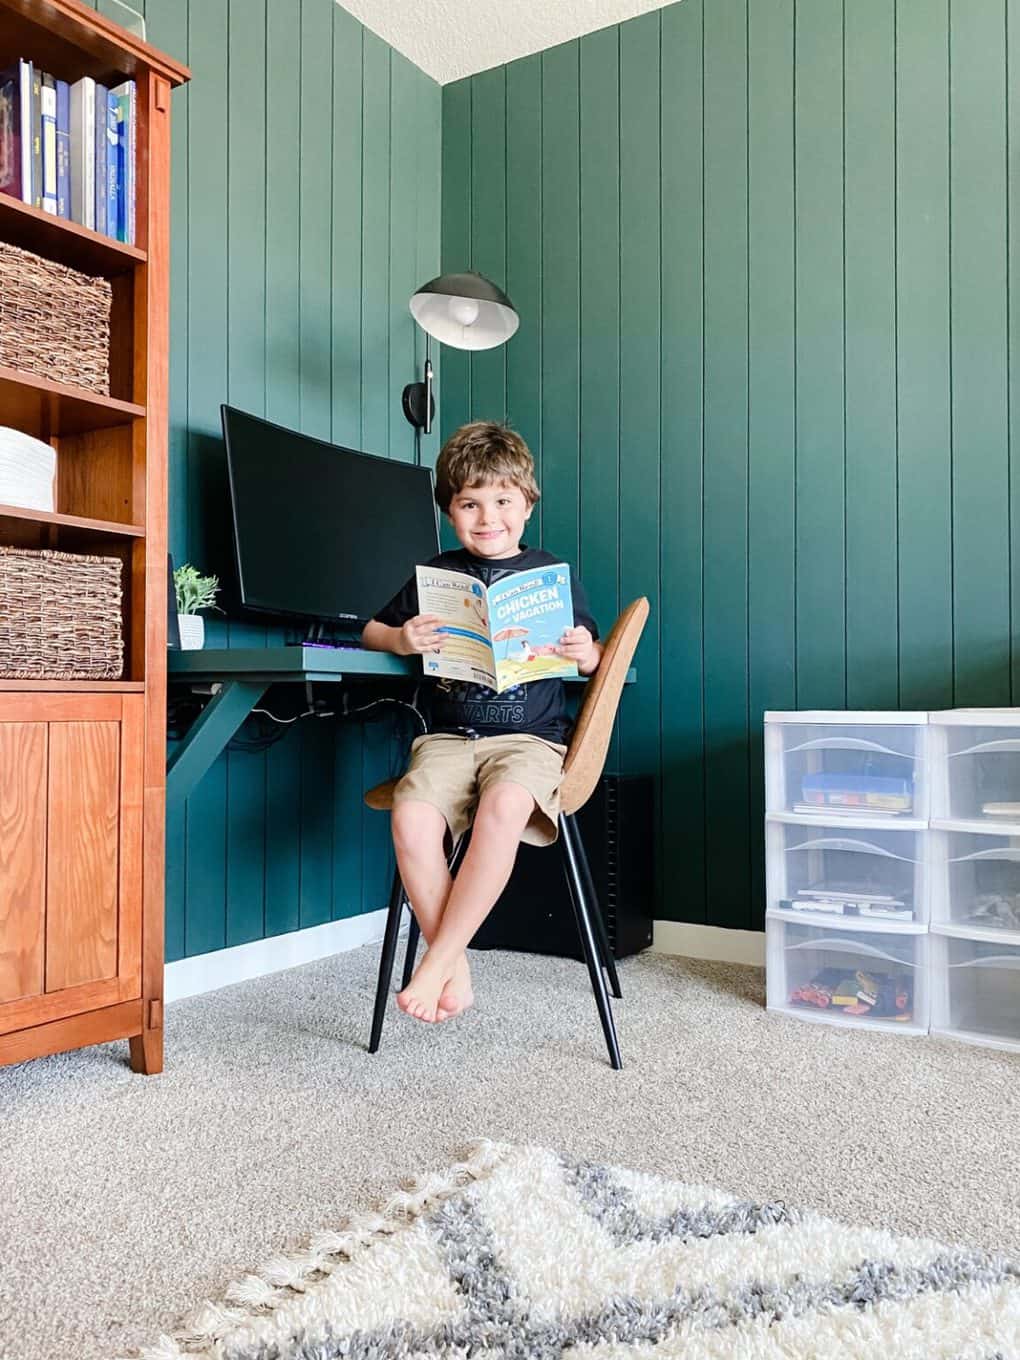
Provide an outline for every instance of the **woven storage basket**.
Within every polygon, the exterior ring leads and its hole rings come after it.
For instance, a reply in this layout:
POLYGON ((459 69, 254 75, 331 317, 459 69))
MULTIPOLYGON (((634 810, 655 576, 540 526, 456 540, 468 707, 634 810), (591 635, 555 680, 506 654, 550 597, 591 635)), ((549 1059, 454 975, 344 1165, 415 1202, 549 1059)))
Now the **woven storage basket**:
POLYGON ((110 282, 44 259, 5 242, 0 242, 0 364, 53 381, 77 386, 109 396, 110 315, 112 292, 110 282))
POLYGON ((0 679, 120 679, 123 672, 122 601, 122 562, 117 558, 0 547, 0 679))

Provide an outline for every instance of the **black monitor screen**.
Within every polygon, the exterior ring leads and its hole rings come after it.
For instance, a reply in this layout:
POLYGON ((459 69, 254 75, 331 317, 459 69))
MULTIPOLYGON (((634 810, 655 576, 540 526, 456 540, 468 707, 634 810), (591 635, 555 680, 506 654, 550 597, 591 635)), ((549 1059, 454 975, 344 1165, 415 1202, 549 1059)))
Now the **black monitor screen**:
POLYGON ((431 469, 358 452, 309 437, 224 405, 221 409, 230 483, 241 603, 249 608, 319 620, 368 619, 397 592, 417 564, 426 562, 438 552, 438 530, 431 469))

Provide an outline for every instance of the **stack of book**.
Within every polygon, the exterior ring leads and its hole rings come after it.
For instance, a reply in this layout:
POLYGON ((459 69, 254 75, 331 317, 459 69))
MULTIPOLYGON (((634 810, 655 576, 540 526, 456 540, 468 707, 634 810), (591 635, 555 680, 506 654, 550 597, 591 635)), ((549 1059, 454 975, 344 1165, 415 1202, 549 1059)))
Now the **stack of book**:
POLYGON ((54 511, 54 483, 56 467, 56 453, 51 445, 12 428, 0 426, 0 505, 50 512, 54 511))
POLYGON ((88 76, 70 84, 42 71, 30 61, 19 60, 0 72, 0 192, 129 244, 135 244, 136 86, 130 79, 110 89, 88 76))
POLYGON ((779 900, 780 907, 790 910, 828 913, 838 915, 897 920, 912 920, 914 915, 912 905, 890 893, 873 892, 850 885, 816 885, 798 890, 792 898, 779 900))

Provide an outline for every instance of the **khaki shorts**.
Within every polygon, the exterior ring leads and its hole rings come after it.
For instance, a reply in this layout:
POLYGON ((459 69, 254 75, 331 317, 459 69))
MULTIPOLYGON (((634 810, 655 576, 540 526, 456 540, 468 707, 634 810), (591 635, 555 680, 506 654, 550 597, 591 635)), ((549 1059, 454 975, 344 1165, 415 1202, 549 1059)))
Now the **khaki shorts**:
POLYGON ((563 774, 563 759, 568 747, 531 735, 501 735, 474 739, 453 734, 433 734, 420 737, 413 743, 410 766, 394 790, 393 801, 422 801, 437 807, 445 817, 454 842, 470 827, 482 792, 490 785, 506 780, 523 786, 533 796, 536 806, 521 840, 532 845, 549 845, 558 838, 559 788, 563 774))

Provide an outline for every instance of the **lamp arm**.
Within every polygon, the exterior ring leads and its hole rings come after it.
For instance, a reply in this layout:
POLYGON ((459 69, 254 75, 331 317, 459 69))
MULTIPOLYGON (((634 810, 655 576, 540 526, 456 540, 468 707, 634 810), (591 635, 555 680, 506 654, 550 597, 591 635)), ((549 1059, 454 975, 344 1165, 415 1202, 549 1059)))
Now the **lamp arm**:
POLYGON ((431 337, 426 330, 425 384, 425 422, 424 431, 426 435, 431 434, 433 372, 430 354, 431 337))

